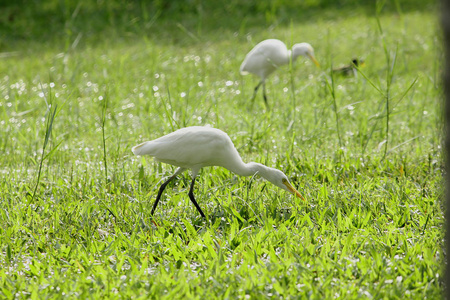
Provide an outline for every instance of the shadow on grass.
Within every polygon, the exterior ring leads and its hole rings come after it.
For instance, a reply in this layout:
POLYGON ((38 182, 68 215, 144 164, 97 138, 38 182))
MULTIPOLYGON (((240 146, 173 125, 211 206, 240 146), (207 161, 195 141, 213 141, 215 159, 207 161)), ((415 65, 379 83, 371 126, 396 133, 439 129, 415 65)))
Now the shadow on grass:
MULTIPOLYGON (((198 0, 187 1, 183 0, 124 1, 114 0, 87 0, 83 1, 71 0, 38 0, 30 1, 24 0, 14 1, 10 0, 0 6, 0 52, 20 50, 24 43, 35 43, 68 47, 82 36, 83 43, 93 44, 106 38, 126 40, 145 37, 164 43, 180 44, 219 39, 224 32, 237 32, 244 35, 248 32, 263 27, 294 24, 319 20, 330 20, 342 18, 357 14, 364 14, 370 17, 375 15, 376 1, 340 0, 297 0, 261 1, 221 0, 214 1, 198 0)), ((433 1, 413 0, 398 0, 396 1, 385 1, 383 13, 397 13, 418 10, 436 10, 437 3, 433 1)))

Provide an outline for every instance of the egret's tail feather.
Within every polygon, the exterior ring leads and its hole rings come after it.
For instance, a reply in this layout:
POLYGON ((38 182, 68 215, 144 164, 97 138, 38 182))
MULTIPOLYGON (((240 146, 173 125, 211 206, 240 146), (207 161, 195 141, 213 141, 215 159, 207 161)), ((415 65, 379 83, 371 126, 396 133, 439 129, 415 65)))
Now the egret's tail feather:
POLYGON ((245 70, 245 64, 243 63, 240 67, 240 73, 241 75, 245 75, 249 74, 249 72, 245 70))
POLYGON ((132 152, 136 155, 143 155, 141 154, 145 151, 143 151, 145 147, 144 146, 149 142, 145 142, 140 144, 136 146, 135 146, 132 148, 132 152))

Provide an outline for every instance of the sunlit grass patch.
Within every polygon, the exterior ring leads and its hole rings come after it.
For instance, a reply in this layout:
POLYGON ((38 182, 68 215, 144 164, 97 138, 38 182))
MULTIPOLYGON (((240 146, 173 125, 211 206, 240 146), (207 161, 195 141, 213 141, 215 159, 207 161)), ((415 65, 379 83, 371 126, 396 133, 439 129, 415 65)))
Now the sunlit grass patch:
MULTIPOLYGON (((0 294, 6 298, 149 298, 298 298, 436 298, 440 296, 442 265, 442 181, 440 75, 441 48, 436 20, 431 10, 412 10, 407 4, 402 12, 387 10, 379 15, 380 30, 373 9, 358 6, 347 16, 329 8, 321 18, 315 6, 307 23, 274 6, 266 15, 249 16, 233 25, 231 16, 220 31, 214 22, 208 30, 208 17, 200 24, 182 20, 170 27, 155 31, 156 24, 165 24, 165 19, 139 18, 127 21, 131 8, 124 9, 122 21, 103 32, 82 24, 84 5, 76 15, 67 1, 66 29, 74 31, 55 43, 16 39, 9 45, 16 54, 1 58, 0 73, 0 190, 0 294), (191 178, 186 172, 167 187, 153 219, 150 212, 161 183, 174 173, 173 167, 132 155, 131 147, 184 126, 209 125, 227 131, 245 162, 254 161, 282 170, 307 200, 306 204, 258 177, 241 178, 220 167, 202 168, 194 190, 198 201, 208 218, 202 219, 187 195, 191 178), (271 107, 268 111, 259 94, 252 108, 250 99, 258 79, 239 75, 239 66, 248 51, 260 40, 276 37, 290 44, 303 41, 313 44, 322 70, 303 59, 276 71, 266 84, 271 107), (330 69, 349 62, 355 55, 366 61, 355 76, 333 76, 330 69)), ((108 24, 115 18, 115 6, 96 22, 108 24)), ((243 7, 257 12, 263 7, 243 7)))

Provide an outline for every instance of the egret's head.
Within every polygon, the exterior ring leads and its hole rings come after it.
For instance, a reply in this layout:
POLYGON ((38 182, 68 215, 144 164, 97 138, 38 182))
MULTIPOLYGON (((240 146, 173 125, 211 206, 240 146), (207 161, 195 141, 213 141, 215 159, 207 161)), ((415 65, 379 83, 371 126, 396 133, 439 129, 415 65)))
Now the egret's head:
POLYGON ((303 200, 305 200, 303 196, 291 185, 286 175, 281 171, 277 169, 271 168, 267 168, 266 172, 264 172, 265 174, 261 173, 261 177, 262 176, 269 181, 275 185, 291 193, 295 194, 295 195, 303 200))
POLYGON ((316 59, 315 58, 314 54, 314 50, 312 46, 308 43, 297 43, 299 44, 295 44, 292 48, 292 51, 293 59, 301 55, 311 59, 317 67, 320 67, 320 65, 316 59))

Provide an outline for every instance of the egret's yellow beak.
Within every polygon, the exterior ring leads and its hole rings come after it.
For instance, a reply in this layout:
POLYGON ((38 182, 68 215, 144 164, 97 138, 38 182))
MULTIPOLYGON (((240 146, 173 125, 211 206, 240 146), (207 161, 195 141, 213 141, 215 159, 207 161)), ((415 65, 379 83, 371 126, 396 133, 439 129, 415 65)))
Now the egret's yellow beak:
POLYGON ((306 199, 286 180, 283 180, 283 184, 287 187, 287 189, 298 197, 305 201, 306 201, 306 199))
POLYGON ((308 56, 314 63, 317 67, 320 67, 320 64, 319 63, 313 55, 309 54, 308 55, 308 56))

